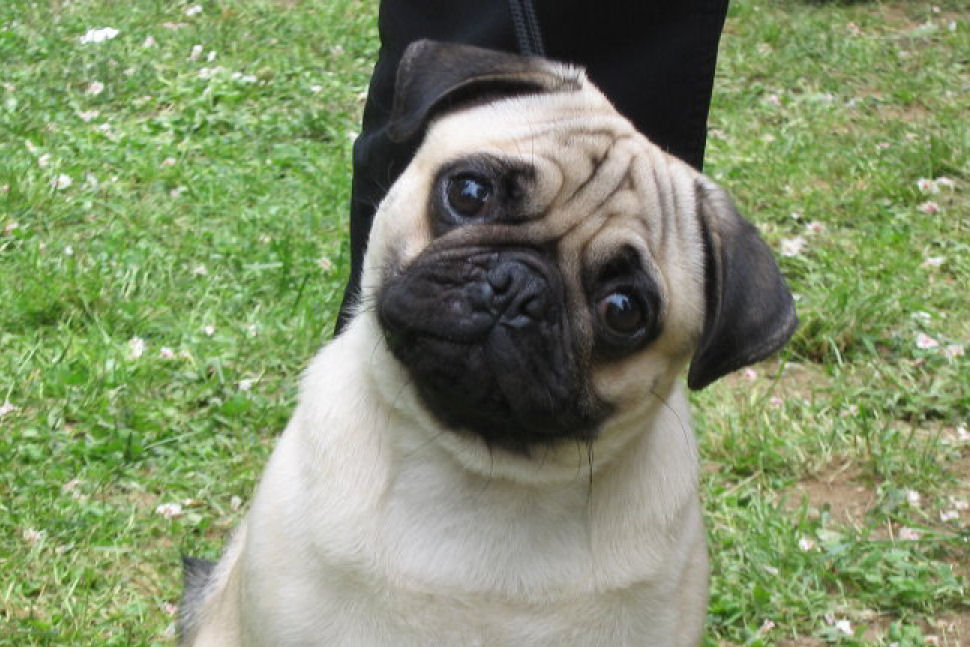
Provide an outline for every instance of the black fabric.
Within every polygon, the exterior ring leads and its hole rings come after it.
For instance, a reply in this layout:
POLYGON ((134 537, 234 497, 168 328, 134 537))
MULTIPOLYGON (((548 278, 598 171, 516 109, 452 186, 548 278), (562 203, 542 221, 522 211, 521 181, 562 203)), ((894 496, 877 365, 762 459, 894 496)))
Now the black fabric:
MULTIPOLYGON (((700 170, 706 141, 706 122, 710 101, 718 43, 727 8, 727 0, 684 0, 680 2, 607 0, 592 3, 582 0, 533 0, 547 57, 585 66, 589 76, 623 114, 658 145, 700 170)), ((337 324, 338 333, 347 322, 350 307, 356 302, 365 247, 376 206, 412 157, 418 142, 391 143, 385 132, 391 110, 396 69, 407 44, 423 38, 469 44, 512 52, 520 51, 509 3, 499 0, 386 0, 380 4, 379 25, 381 47, 371 81, 360 135, 355 143, 350 223, 351 272, 337 324)))

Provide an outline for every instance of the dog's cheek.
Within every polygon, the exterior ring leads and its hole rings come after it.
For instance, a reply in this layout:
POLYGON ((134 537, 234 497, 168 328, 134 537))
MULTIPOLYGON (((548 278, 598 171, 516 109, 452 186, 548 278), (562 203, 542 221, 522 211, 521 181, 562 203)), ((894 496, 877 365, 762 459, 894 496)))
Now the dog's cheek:
POLYGON ((378 208, 368 243, 365 259, 362 289, 373 291, 381 283, 389 264, 401 267, 408 265, 431 242, 432 234, 427 209, 430 181, 428 172, 422 172, 421 165, 413 164, 395 183, 378 208))

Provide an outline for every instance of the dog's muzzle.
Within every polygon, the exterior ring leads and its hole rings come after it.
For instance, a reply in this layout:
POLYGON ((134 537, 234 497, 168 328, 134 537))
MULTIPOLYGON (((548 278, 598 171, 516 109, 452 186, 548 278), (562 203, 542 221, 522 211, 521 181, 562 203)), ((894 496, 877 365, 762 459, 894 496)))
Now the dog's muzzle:
POLYGON ((569 329, 562 278, 556 267, 533 249, 458 249, 426 251, 403 271, 387 279, 379 296, 379 318, 390 350, 407 367, 427 408, 449 428, 477 433, 489 443, 518 451, 527 451, 533 445, 566 438, 589 439, 600 416, 600 407, 592 406, 579 371, 569 329))

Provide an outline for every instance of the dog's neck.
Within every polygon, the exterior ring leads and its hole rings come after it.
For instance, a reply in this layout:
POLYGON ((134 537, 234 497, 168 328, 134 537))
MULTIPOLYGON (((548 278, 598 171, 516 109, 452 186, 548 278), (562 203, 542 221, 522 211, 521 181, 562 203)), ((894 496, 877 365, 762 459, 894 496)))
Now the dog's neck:
POLYGON ((675 540, 685 507, 696 501, 697 463, 695 441, 687 426, 686 400, 679 386, 633 429, 609 429, 589 447, 572 444, 529 458, 475 446, 473 440, 434 425, 413 412, 421 411, 404 375, 392 375, 398 367, 387 351, 374 343, 379 337, 366 316, 356 318, 307 371, 298 418, 300 428, 313 429, 302 441, 301 459, 308 473, 340 474, 346 483, 327 482, 334 501, 320 501, 321 514, 328 508, 341 519, 341 532, 325 541, 331 550, 353 538, 342 560, 386 564, 376 575, 409 588, 441 590, 451 587, 470 593, 486 591, 514 597, 574 595, 577 586, 609 590, 642 581, 661 567, 659 553, 642 547, 675 540), (335 464, 355 454, 379 456, 379 460, 348 470, 335 464), (367 414, 353 424, 335 417, 351 402, 367 414), (331 372, 315 368, 340 365, 361 373, 336 383, 331 372), (449 546, 465 559, 446 565, 449 546), (600 556, 626 554, 629 560, 602 560, 600 556), (371 365, 350 360, 371 357, 371 365))

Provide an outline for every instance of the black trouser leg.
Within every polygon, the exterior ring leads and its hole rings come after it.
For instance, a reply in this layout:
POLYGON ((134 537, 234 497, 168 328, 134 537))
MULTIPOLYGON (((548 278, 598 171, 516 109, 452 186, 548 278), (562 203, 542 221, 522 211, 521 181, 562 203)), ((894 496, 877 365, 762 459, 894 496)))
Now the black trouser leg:
MULTIPOLYGON (((710 101, 718 43, 728 4, 727 0, 684 0, 680 2, 613 0, 535 0, 547 57, 583 65, 591 79, 636 127, 664 149, 700 169, 706 140, 706 122, 710 101)), ((381 46, 365 106, 361 133, 354 145, 350 227, 351 271, 337 323, 337 333, 344 327, 359 293, 362 262, 374 212, 388 189, 409 162, 419 142, 391 143, 384 132, 391 109, 396 69, 407 44, 422 38, 463 43, 515 52, 518 46, 507 2, 496 0, 384 0, 380 6, 379 27, 381 46)))

